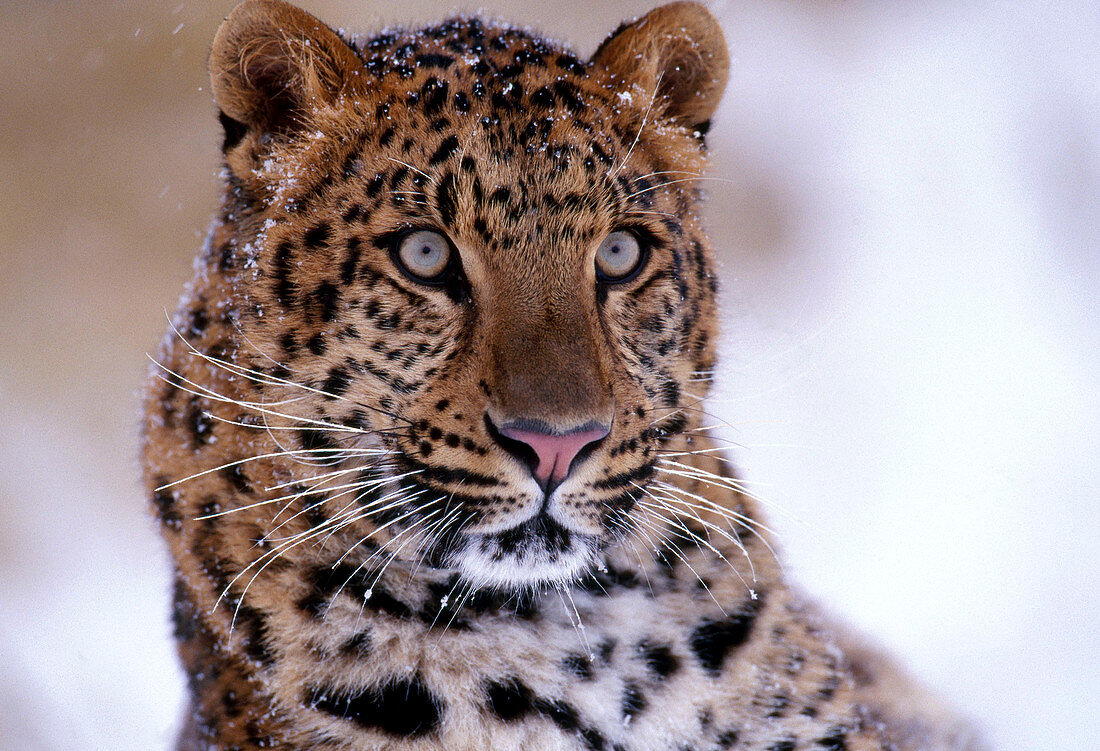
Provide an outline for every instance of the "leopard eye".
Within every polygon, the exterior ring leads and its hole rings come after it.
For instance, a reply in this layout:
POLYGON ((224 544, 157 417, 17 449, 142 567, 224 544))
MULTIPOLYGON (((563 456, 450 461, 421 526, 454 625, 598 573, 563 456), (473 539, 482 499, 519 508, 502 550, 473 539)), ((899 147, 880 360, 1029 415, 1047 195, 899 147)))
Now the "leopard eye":
POLYGON ((449 241, 440 233, 428 230, 417 230, 406 235, 400 240, 396 249, 395 258, 399 266, 405 273, 416 281, 424 283, 438 283, 450 266, 452 249, 449 241))
POLYGON ((597 251, 595 260, 598 278, 605 283, 622 283, 634 278, 640 270, 645 260, 645 252, 637 237, 630 231, 620 230, 609 234, 597 251))

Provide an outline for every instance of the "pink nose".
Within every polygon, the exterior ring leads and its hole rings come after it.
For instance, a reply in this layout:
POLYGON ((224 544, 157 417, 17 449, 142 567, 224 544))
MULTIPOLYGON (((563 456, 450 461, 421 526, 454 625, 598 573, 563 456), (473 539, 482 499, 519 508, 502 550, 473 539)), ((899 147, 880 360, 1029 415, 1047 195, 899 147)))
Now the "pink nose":
POLYGON ((538 462, 533 471, 536 480, 545 487, 548 483, 559 484, 566 478, 573 460, 584 447, 607 436, 610 428, 592 422, 580 429, 564 434, 554 434, 506 426, 500 430, 500 434, 510 439, 525 444, 535 452, 538 462))

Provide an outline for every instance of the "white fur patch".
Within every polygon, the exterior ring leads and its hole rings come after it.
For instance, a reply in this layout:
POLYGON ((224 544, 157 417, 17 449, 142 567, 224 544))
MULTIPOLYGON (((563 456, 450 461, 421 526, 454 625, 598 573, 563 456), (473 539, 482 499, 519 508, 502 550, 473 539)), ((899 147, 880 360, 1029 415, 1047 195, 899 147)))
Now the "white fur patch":
POLYGON ((470 535, 463 547, 452 555, 451 563, 467 581, 476 586, 492 589, 516 590, 572 582, 598 563, 598 547, 595 540, 587 536, 574 534, 567 550, 551 552, 538 538, 534 538, 526 545, 512 552, 504 552, 496 535, 470 535))

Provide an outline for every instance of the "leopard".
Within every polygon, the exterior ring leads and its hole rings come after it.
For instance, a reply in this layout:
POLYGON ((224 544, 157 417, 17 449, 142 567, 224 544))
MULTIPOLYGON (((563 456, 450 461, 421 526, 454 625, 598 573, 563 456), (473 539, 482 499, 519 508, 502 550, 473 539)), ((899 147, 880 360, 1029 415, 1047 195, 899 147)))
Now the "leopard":
POLYGON ((187 703, 175 743, 179 751, 281 749, 712 751, 938 751, 986 748, 974 726, 866 641, 836 623, 786 579, 761 501, 744 483, 709 424, 705 403, 718 359, 717 261, 701 215, 708 131, 729 77, 730 56, 720 24, 700 3, 672 2, 619 26, 587 58, 530 30, 468 14, 432 25, 350 35, 281 0, 246 0, 229 14, 215 35, 208 66, 222 132, 222 202, 149 374, 142 427, 144 483, 172 562, 172 627, 186 678, 187 703))

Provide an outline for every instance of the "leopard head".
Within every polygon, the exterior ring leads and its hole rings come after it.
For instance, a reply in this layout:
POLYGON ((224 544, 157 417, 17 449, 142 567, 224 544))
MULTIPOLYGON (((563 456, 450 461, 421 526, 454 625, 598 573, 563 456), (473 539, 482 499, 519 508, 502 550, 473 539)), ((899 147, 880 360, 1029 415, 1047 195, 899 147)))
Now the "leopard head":
POLYGON ((601 553, 644 523, 636 506, 669 442, 695 424, 696 374, 712 368, 715 319, 711 252, 697 213, 697 179, 704 165, 704 135, 727 78, 728 54, 717 22, 699 5, 685 1, 661 7, 612 33, 588 62, 521 31, 464 18, 414 32, 395 31, 361 41, 342 37, 302 10, 274 0, 256 0, 237 7, 218 32, 209 66, 226 136, 225 241, 215 255, 235 333, 236 403, 267 404, 262 435, 285 436, 281 486, 309 489, 300 499, 312 524, 344 541, 345 553, 411 558, 458 572, 473 585, 511 589, 572 580, 599 563, 601 553))

